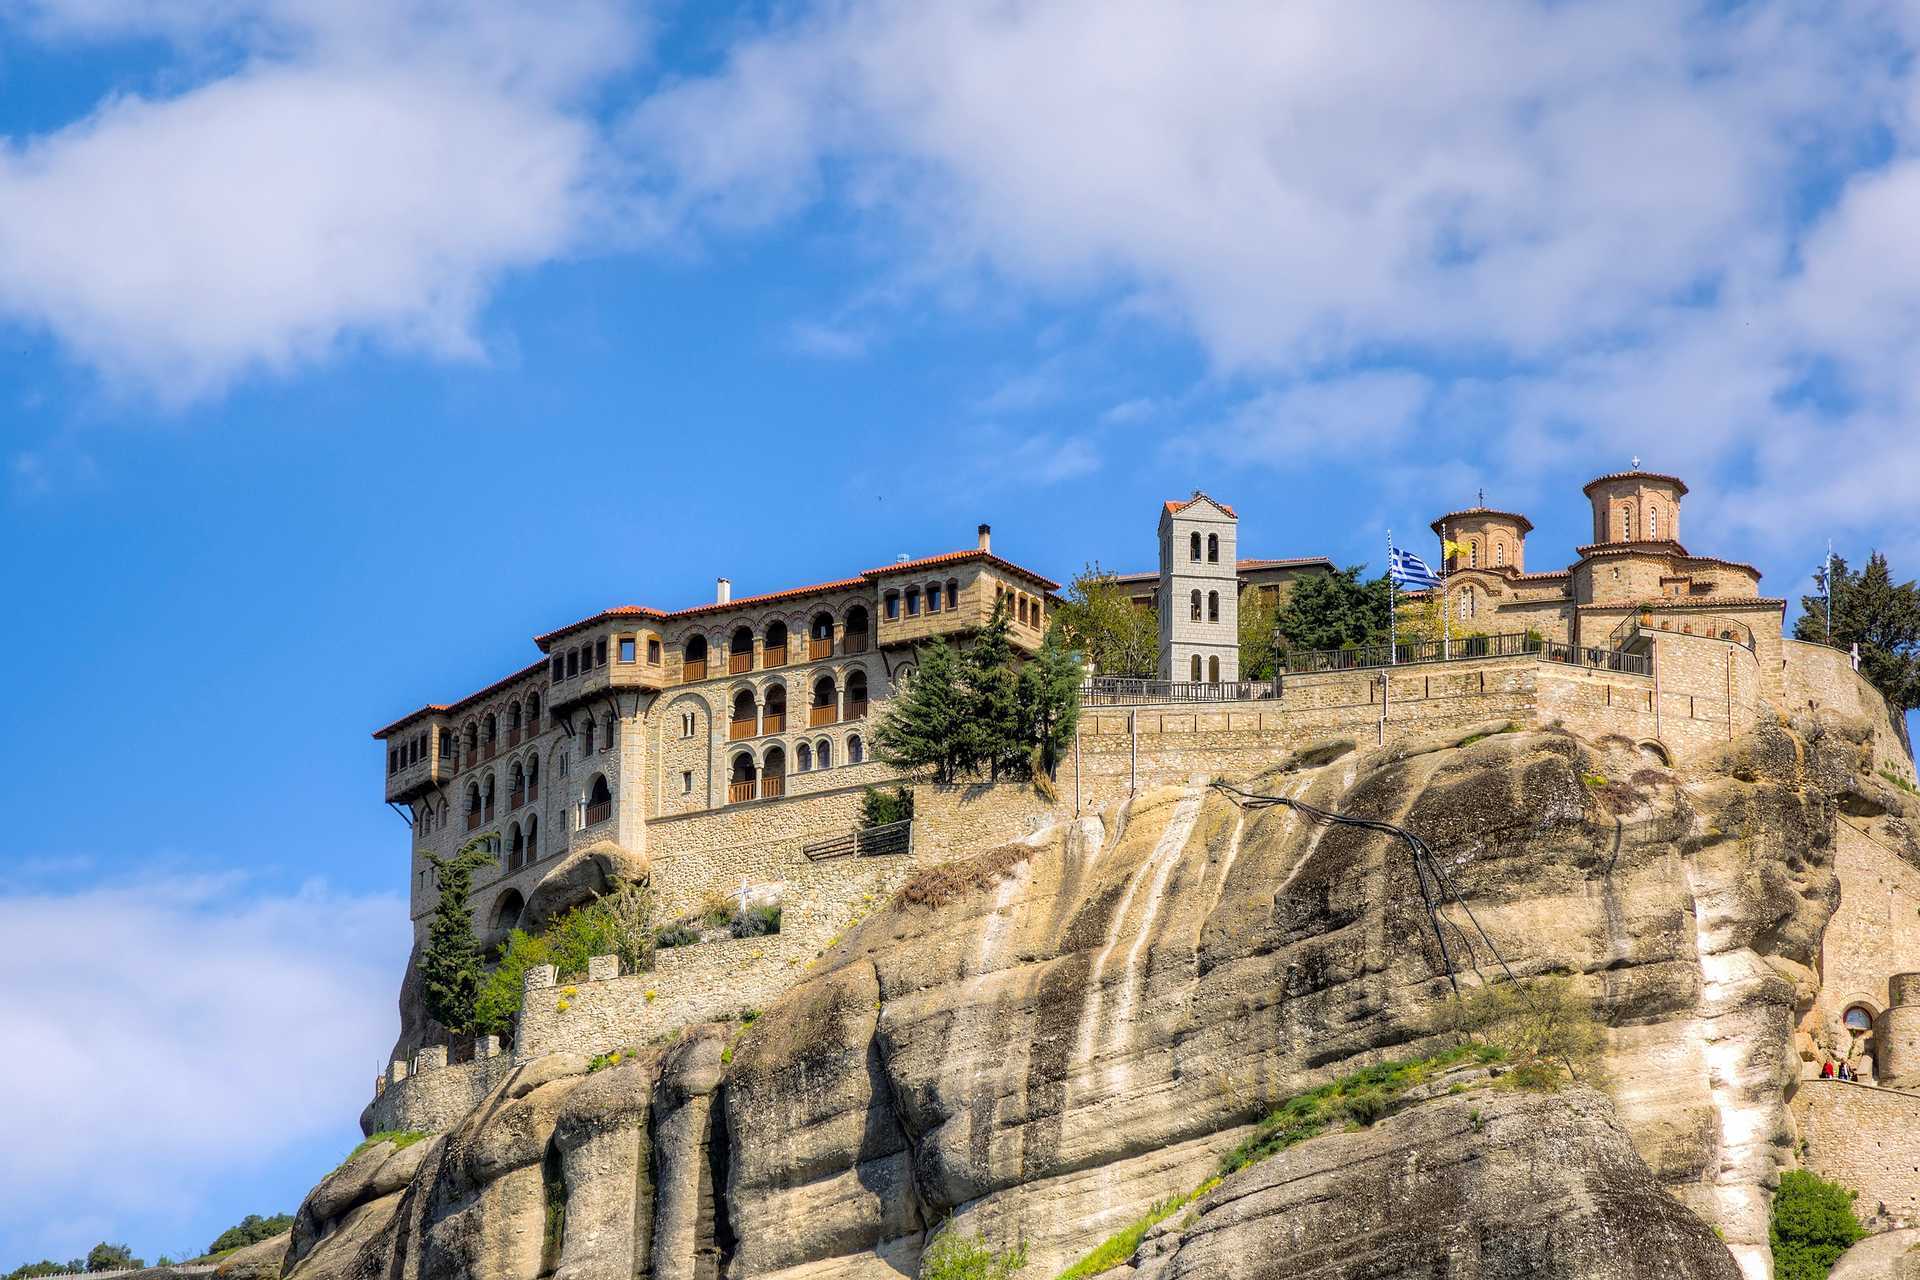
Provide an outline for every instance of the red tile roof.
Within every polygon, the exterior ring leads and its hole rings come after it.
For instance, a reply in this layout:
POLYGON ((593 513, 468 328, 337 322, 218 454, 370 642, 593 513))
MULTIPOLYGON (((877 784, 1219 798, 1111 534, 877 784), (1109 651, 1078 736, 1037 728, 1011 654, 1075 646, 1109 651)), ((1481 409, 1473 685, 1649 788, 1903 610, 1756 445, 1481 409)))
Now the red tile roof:
POLYGON ((803 596, 850 589, 864 585, 864 578, 852 578, 736 598, 726 602, 717 602, 676 611, 667 616, 674 619, 691 617, 738 608, 766 604, 803 596))
POLYGON ((429 704, 376 731, 371 735, 376 739, 384 738, 398 728, 426 715, 440 713, 456 713, 476 702, 495 694, 507 686, 543 671, 548 664, 544 658, 451 704, 429 704))
POLYGON ((1689 491, 1684 482, 1675 476, 1639 470, 1631 470, 1600 475, 1582 487, 1583 494, 1589 494, 1596 486, 1611 481, 1625 479, 1645 479, 1659 481, 1671 484, 1676 487, 1680 495, 1684 495, 1689 491))
POLYGON ((991 553, 977 548, 945 553, 899 562, 889 565, 863 570, 862 578, 876 578, 895 573, 913 571, 923 568, 963 562, 977 559, 997 567, 1020 575, 1048 590, 1057 589, 1061 584, 991 553))
POLYGON ((1165 500, 1165 514, 1175 514, 1198 501, 1204 499, 1219 508, 1231 517, 1237 519, 1237 512, 1229 505, 1212 498, 1203 492, 1198 491, 1191 497, 1185 501, 1165 500))
POLYGON ((1236 563, 1236 569, 1240 571, 1273 568, 1324 566, 1331 570, 1334 566, 1330 558, 1322 556, 1274 558, 1241 558, 1236 563))
POLYGON ((1446 513, 1432 522, 1429 527, 1438 535, 1444 536, 1443 529, 1447 521, 1462 517, 1491 517, 1508 519, 1517 523, 1522 527, 1522 533, 1531 532, 1534 526, 1527 517, 1519 513, 1482 507, 1477 507, 1446 513))

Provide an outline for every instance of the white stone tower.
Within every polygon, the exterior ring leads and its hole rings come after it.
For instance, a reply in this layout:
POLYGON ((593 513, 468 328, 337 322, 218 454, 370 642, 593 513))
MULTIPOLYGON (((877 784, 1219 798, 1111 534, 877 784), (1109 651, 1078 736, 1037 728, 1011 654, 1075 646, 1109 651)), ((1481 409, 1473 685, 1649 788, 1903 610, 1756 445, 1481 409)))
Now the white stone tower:
POLYGON ((1237 516, 1233 509, 1196 490, 1188 500, 1165 502, 1159 521, 1160 575, 1159 597, 1160 677, 1168 681, 1217 683, 1238 680, 1238 627, 1237 516))

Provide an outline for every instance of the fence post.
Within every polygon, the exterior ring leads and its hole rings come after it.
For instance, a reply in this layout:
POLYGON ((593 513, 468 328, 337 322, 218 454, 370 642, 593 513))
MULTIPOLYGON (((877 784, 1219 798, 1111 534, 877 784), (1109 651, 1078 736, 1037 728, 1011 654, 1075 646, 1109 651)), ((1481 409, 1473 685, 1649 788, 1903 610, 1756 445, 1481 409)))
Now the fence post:
POLYGON ((1137 753, 1138 745, 1137 712, 1130 710, 1128 714, 1130 741, 1129 782, 1129 795, 1137 793, 1137 753))

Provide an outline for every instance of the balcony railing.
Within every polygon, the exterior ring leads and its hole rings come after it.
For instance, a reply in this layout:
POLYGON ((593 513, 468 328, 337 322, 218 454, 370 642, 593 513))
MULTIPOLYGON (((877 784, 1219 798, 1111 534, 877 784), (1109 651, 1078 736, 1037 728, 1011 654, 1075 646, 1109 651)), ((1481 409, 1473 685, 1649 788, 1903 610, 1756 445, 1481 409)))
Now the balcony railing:
POLYGON ((1172 702, 1214 702, 1271 699, 1279 696, 1280 684, 1278 680, 1220 682, 1216 683, 1174 682, 1120 677, 1095 677, 1082 686, 1082 703, 1091 706, 1117 706, 1172 702))
POLYGON ((1641 631, 1654 631, 1697 636, 1730 642, 1755 651, 1754 633, 1746 624, 1733 619, 1695 614, 1690 611, 1669 613, 1656 608, 1627 616, 1616 626, 1609 639, 1607 648, 1619 651, 1641 631))
POLYGON ((740 674, 750 672, 753 668, 753 656, 750 650, 745 652, 730 652, 728 658, 728 669, 730 674, 740 674))
POLYGON ((528 784, 526 794, 528 802, 537 802, 539 795, 539 785, 537 781, 533 781, 528 784))
POLYGON ((866 699, 850 700, 846 704, 845 720, 850 721, 862 719, 867 714, 868 704, 866 699))
POLYGON ((751 780, 733 782, 729 784, 727 796, 728 803, 739 803, 755 799, 756 793, 756 782, 751 780))
POLYGON ((1469 636, 1449 641, 1407 641, 1394 646, 1376 645, 1337 650, 1298 651, 1282 655, 1288 673, 1305 674, 1379 668, 1396 665, 1519 656, 1634 674, 1651 675, 1652 655, 1624 653, 1609 647, 1574 646, 1548 641, 1534 633, 1505 633, 1496 635, 1469 636))
POLYGON ((509 749, 518 746, 522 739, 522 730, 517 725, 509 730, 507 737, 507 745, 509 749))
POLYGON ((489 761, 494 759, 496 754, 496 744, 492 739, 483 744, 482 753, 482 760, 489 761))
POLYGON ((526 793, 522 790, 514 790, 509 792, 509 810, 516 810, 522 807, 526 802, 526 793))
POLYGON ((482 819, 478 810, 467 812, 466 819, 466 831, 471 832, 477 829, 481 823, 482 819))
POLYGON ((780 711, 767 711, 762 718, 762 734, 770 734, 782 732, 786 729, 786 716, 784 710, 780 711))
POLYGON ((837 708, 833 705, 815 705, 810 707, 808 722, 810 727, 817 727, 825 725, 830 725, 836 722, 837 708))
POLYGON ((1543 660, 1628 674, 1651 676, 1653 672, 1653 653, 1631 653, 1595 646, 1575 646, 1558 642, 1546 642, 1538 653, 1543 660))
POLYGON ((483 821, 488 822, 493 821, 495 814, 495 807, 493 801, 490 799, 485 802, 483 810, 483 821))
POLYGON ((696 661, 683 661, 682 668, 682 683, 689 683, 707 679, 707 663, 705 659, 696 661))
POLYGON ((846 633, 843 646, 843 652, 848 655, 854 655, 866 653, 869 648, 869 633, 864 631, 846 633))
POLYGON ((588 805, 585 810, 584 826, 593 826, 606 821, 612 816, 612 804, 610 800, 602 803, 588 805))
POLYGON ((756 720, 750 717, 743 719, 737 719, 729 721, 729 728, 728 737, 729 741, 755 737, 756 720))
POLYGON ((811 638, 808 643, 808 661, 817 661, 831 657, 833 653, 833 643, 831 637, 824 638, 811 638))
POLYGON ((767 647, 763 652, 762 664, 764 668, 770 669, 786 666, 789 660, 790 648, 786 645, 767 647))
POLYGON ((802 852, 812 862, 850 856, 876 856, 912 853, 912 819, 859 830, 844 835, 804 846, 802 852))
POLYGON ((784 794, 784 774, 771 773, 763 776, 760 781, 760 798, 765 799, 781 798, 784 794))

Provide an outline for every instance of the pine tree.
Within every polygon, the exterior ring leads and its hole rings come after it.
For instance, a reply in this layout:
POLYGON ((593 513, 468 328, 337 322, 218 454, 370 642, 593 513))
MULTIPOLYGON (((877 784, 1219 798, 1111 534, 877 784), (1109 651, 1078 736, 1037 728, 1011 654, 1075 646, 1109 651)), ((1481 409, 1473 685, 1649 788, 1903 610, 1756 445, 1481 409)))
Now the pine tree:
MULTIPOLYGON (((1845 651, 1857 642, 1861 653, 1861 673, 1901 711, 1920 705, 1920 590, 1913 581, 1895 583, 1885 555, 1873 551, 1864 570, 1851 571, 1843 558, 1835 556, 1830 589, 1824 571, 1815 575, 1823 593, 1831 589, 1831 644, 1845 651)), ((1823 594, 1803 596, 1794 634, 1797 639, 1825 642, 1828 638, 1827 596, 1823 594)))
POLYGON ((985 764, 996 781, 1005 773, 1017 775, 1027 769, 1032 742, 1022 734, 1020 695, 1009 631, 1010 623, 1004 599, 997 604, 988 625, 977 634, 964 653, 961 664, 965 714, 962 738, 969 773, 985 764))
POLYGON ((932 768, 939 782, 950 783, 968 765, 963 738, 965 710, 960 657, 944 637, 936 637, 917 651, 918 665, 899 696, 892 700, 873 731, 876 754, 884 762, 901 769, 932 768))
POLYGON ((1333 574, 1306 576, 1294 583, 1288 599, 1277 620, 1286 651, 1327 650, 1386 642, 1389 631, 1389 591, 1386 576, 1366 582, 1360 581, 1361 566, 1355 565, 1333 574))
POLYGON ((491 850, 492 832, 469 841, 450 860, 428 853, 439 887, 439 897, 430 924, 427 945, 421 959, 422 992, 427 1011, 439 1023, 455 1034, 469 1034, 475 1026, 475 999, 484 976, 477 939, 474 935, 470 902, 473 873, 494 860, 491 850))
POLYGON ((1080 707, 1080 694, 1084 676, 1082 665, 1069 650, 1059 627, 1050 629, 1038 655, 1021 669, 1017 685, 1022 740, 1037 747, 1037 766, 1051 779, 1073 738, 1080 707))

